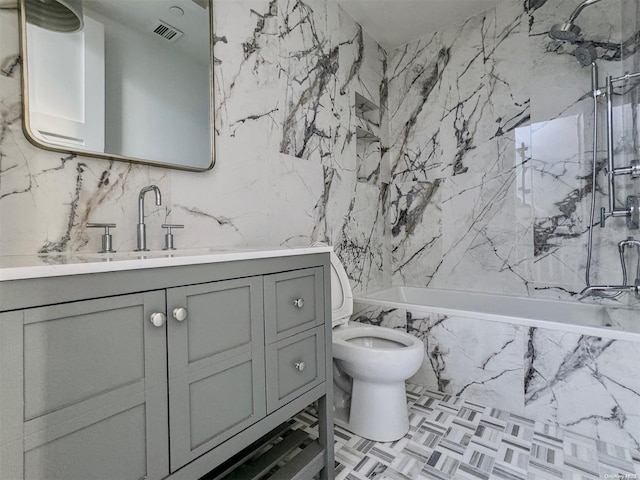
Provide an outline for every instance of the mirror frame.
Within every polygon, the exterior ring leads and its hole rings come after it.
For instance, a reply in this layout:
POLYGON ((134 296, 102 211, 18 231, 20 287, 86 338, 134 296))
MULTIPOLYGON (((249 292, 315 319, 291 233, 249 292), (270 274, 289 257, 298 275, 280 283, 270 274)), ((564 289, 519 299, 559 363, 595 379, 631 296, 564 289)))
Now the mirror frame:
POLYGON ((31 116, 29 106, 29 91, 27 51, 26 4, 26 0, 19 0, 20 53, 21 57, 22 78, 21 83, 23 131, 28 141, 38 148, 49 151, 68 154, 74 157, 86 157, 103 159, 113 161, 119 161, 158 167, 197 172, 203 172, 212 169, 215 164, 215 117, 214 96, 215 92, 214 77, 214 27, 213 0, 208 0, 209 18, 209 105, 210 113, 209 117, 210 141, 210 164, 205 168, 187 166, 121 155, 72 149, 45 143, 38 139, 33 133, 30 126, 31 122, 31 116))

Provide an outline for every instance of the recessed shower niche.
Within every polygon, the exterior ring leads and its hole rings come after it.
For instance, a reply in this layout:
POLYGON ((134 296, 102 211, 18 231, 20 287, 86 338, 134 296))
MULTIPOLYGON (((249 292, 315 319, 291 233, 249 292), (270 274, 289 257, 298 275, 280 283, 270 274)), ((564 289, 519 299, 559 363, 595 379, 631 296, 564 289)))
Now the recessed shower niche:
POLYGON ((380 185, 381 161, 380 120, 380 108, 375 104, 363 96, 356 92, 355 95, 356 142, 357 168, 357 176, 358 182, 366 183, 376 185, 380 185))

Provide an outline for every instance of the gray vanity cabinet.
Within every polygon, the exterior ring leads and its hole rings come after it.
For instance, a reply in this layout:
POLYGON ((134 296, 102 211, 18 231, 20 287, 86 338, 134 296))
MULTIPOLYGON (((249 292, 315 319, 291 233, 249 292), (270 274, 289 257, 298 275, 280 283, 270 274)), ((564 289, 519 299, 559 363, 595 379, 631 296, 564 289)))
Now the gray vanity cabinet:
POLYGON ((310 478, 323 468, 321 479, 332 479, 333 441, 330 398, 332 385, 326 374, 331 363, 329 279, 325 274, 331 266, 327 254, 130 270, 0 282, 0 480, 193 480, 203 476, 317 400, 320 436, 290 466, 285 478, 310 478))
POLYGON ((164 328, 155 328, 147 319, 154 312, 164 312, 164 292, 157 291, 0 313, 0 409, 0 479, 52 480, 159 479, 167 476, 169 466, 166 454, 168 447, 166 369, 166 336, 164 328))
POLYGON ((264 335, 262 281, 261 277, 250 277, 245 279, 231 280, 171 289, 167 293, 168 323, 169 384, 171 440, 171 470, 175 471, 265 416, 264 335), (187 318, 179 322, 180 313, 187 313, 187 318))

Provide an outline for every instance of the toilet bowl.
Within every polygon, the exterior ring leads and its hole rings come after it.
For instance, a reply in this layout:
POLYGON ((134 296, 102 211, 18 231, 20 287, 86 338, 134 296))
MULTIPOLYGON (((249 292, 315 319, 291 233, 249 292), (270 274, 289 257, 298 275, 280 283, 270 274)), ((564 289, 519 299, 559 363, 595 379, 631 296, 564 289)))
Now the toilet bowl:
POLYGON ((334 360, 342 371, 352 379, 351 392, 351 401, 347 429, 365 438, 381 442, 395 441, 404 436, 409 429, 405 381, 418 371, 424 356, 424 347, 421 340, 409 334, 385 327, 361 325, 352 322, 348 327, 338 327, 333 330, 333 350, 334 360))
POLYGON ((353 297, 348 277, 338 257, 331 251, 332 321, 332 340, 334 363, 334 415, 335 423, 364 438, 381 442, 395 441, 403 437, 409 428, 405 381, 418 371, 424 356, 424 346, 418 338, 399 330, 350 322, 350 318, 353 311, 353 297))

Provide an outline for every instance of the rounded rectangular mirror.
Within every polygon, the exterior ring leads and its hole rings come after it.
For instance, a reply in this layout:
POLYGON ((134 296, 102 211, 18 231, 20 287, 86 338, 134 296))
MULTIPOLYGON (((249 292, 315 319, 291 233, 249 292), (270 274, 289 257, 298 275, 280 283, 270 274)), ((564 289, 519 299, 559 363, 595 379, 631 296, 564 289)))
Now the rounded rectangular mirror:
POLYGON ((23 73, 24 131, 30 141, 40 148, 73 154, 197 171, 210 169, 214 162, 213 119, 213 35, 212 0, 54 0, 47 2, 36 0, 20 0, 23 73))

